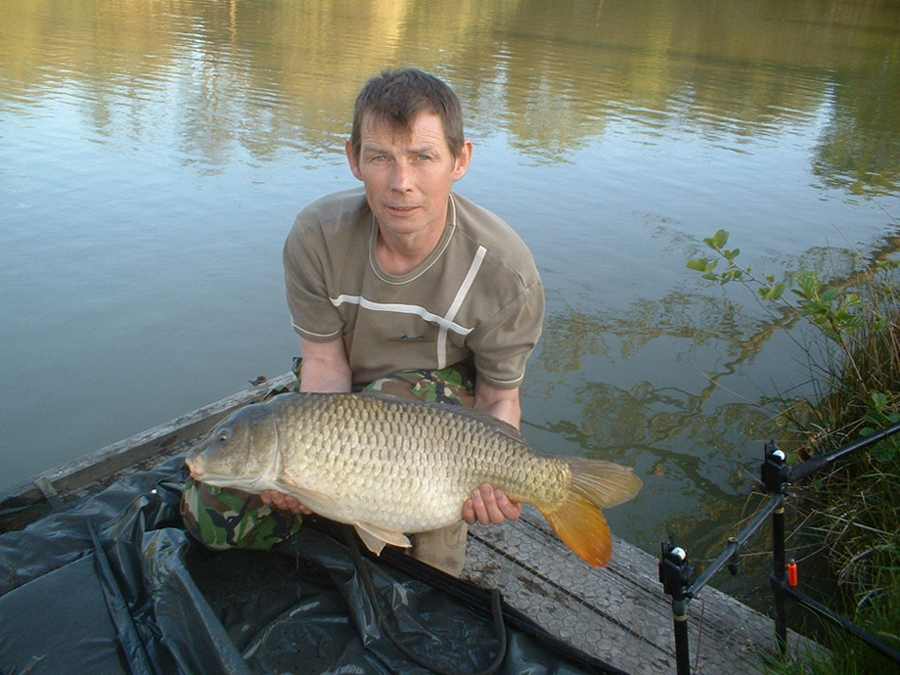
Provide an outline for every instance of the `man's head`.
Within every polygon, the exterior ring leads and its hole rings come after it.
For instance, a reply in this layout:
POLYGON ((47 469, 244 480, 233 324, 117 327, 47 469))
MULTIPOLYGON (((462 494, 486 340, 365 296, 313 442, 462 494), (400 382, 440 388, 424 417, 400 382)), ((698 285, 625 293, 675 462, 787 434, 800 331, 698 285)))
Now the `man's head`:
POLYGON ((466 174, 472 155, 472 144, 464 139, 459 101, 447 85, 430 75, 412 69, 382 73, 368 82, 357 99, 352 137, 346 144, 347 158, 353 175, 365 184, 367 200, 377 220, 382 241, 398 242, 400 237, 409 245, 427 251, 429 246, 436 245, 446 223, 449 197, 455 183, 466 174))
POLYGON ((351 140, 353 154, 358 160, 361 145, 363 124, 367 121, 384 122, 400 130, 410 130, 414 119, 421 113, 428 112, 437 115, 441 121, 446 141, 452 155, 455 159, 462 152, 465 141, 461 105, 455 93, 440 79, 417 69, 409 68, 400 70, 387 70, 369 80, 360 92, 355 102, 351 140))

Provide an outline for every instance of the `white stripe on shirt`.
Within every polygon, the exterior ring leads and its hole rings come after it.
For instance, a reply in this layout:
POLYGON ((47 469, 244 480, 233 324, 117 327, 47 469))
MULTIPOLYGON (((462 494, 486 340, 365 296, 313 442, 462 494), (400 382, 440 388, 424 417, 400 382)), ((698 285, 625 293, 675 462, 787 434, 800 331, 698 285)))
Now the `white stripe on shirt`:
POLYGON ((341 294, 336 298, 329 299, 336 308, 345 303, 358 305, 363 308, 374 311, 392 312, 416 315, 426 321, 437 324, 443 330, 448 330, 463 336, 468 335, 473 329, 467 328, 434 314, 423 307, 415 305, 396 303, 381 303, 372 301, 362 296, 357 296, 341 294))
MULTIPOLYGON (((467 273, 444 319, 452 323, 472 285, 487 251, 485 247, 479 246, 471 263, 467 273)), ((446 367, 446 362, 447 358, 446 349, 447 329, 442 326, 439 331, 436 348, 437 352, 438 370, 442 369, 446 367)))
POLYGON ((296 322, 292 321, 292 326, 297 330, 305 334, 317 337, 333 337, 338 335, 341 333, 341 329, 326 334, 318 333, 305 329, 297 324, 296 322))

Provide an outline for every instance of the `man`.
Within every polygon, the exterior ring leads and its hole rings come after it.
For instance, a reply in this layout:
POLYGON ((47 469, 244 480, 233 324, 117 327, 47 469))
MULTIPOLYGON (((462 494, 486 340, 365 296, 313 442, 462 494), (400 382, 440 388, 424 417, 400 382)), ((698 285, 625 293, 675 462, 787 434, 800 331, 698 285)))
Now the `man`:
MULTIPOLYGON (((352 173, 365 187, 320 198, 301 212, 284 246, 284 262, 287 298, 303 352, 301 392, 346 392, 367 388, 405 396, 473 406, 519 429, 521 414, 519 392, 527 361, 541 334, 544 304, 543 288, 531 254, 511 228, 496 216, 452 192, 453 185, 468 172, 473 146, 464 136, 460 103, 451 89, 435 77, 413 69, 385 72, 369 80, 356 100, 351 140, 345 146, 352 173)), ((462 572, 467 528, 462 523, 444 530, 412 536, 414 556, 453 574, 462 572)), ((498 523, 518 518, 522 508, 490 485, 483 485, 465 502, 461 514, 465 522, 498 523)), ((269 491, 262 495, 262 503, 299 514, 310 513, 297 499, 269 491)))

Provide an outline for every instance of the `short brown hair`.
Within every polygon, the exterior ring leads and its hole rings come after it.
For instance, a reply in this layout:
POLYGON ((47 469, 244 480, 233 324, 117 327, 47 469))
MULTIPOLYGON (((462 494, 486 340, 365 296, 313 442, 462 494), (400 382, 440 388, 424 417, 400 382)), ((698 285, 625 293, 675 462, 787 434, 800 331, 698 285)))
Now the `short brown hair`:
POLYGON ((412 67, 398 70, 386 70, 369 80, 360 92, 355 102, 351 141, 354 154, 358 159, 361 145, 361 129, 364 116, 370 114, 399 128, 408 130, 415 117, 422 112, 430 112, 439 115, 450 151, 455 159, 461 152, 465 141, 461 106, 458 98, 449 86, 434 76, 412 67))

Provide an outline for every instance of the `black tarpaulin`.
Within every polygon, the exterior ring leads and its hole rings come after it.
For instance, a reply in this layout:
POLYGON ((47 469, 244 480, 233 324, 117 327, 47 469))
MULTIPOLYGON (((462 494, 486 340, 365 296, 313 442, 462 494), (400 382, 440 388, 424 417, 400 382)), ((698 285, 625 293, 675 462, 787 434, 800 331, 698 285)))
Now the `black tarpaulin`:
MULTIPOLYGON (((445 575, 401 554, 388 551, 379 559, 362 556, 333 522, 306 522, 298 537, 274 552, 209 551, 192 540, 183 529, 179 509, 183 472, 178 457, 154 471, 133 475, 64 511, 50 514, 22 531, 0 534, 0 673, 386 673, 428 673, 407 656, 444 672, 477 673, 499 658, 501 642, 491 611, 491 592, 445 575)), ((524 615, 503 604, 506 645, 497 673, 514 674, 621 672, 549 636, 524 615)))

